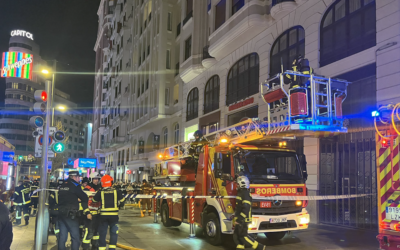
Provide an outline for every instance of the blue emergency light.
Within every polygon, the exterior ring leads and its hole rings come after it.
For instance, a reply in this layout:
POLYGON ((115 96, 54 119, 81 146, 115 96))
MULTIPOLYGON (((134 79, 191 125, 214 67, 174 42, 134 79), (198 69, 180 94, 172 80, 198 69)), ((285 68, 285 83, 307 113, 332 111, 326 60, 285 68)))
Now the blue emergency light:
POLYGON ((379 111, 372 111, 371 114, 372 117, 379 117, 380 114, 379 111))

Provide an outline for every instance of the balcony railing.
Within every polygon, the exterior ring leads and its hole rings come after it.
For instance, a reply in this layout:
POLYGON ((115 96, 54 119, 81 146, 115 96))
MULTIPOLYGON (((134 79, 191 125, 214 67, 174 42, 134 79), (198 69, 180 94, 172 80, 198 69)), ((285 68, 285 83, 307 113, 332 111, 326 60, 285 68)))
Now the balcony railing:
POLYGON ((193 16, 193 11, 192 11, 190 12, 189 12, 183 21, 183 25, 185 25, 193 16))
POLYGON ((295 0, 272 0, 272 6, 277 5, 275 4, 279 4, 285 2, 295 2, 295 0))

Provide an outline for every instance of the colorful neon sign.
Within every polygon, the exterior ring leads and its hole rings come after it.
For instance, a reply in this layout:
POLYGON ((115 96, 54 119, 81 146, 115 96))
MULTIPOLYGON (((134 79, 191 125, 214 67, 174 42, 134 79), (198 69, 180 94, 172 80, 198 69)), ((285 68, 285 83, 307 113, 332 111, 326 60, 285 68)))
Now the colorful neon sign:
POLYGON ((17 77, 27 79, 32 79, 32 72, 33 64, 32 66, 33 60, 33 55, 21 52, 4 52, 3 54, 1 67, 2 67, 1 73, 1 77, 17 77))

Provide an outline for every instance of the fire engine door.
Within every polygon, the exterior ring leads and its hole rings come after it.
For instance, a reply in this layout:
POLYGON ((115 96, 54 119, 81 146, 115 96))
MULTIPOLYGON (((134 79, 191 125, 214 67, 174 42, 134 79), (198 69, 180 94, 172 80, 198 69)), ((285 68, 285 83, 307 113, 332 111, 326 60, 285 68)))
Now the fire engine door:
POLYGON ((173 196, 178 198, 172 198, 173 205, 172 206, 172 217, 175 219, 182 220, 182 204, 181 193, 173 193, 173 196))

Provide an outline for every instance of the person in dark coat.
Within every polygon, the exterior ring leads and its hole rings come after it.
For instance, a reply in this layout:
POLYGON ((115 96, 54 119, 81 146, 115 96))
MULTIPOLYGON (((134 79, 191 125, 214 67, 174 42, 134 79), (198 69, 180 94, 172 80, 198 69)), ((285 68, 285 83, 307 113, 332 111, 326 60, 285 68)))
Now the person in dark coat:
POLYGON ((9 218, 9 212, 7 206, 0 202, 0 249, 5 250, 9 250, 12 242, 13 241, 13 237, 12 224, 9 218))

